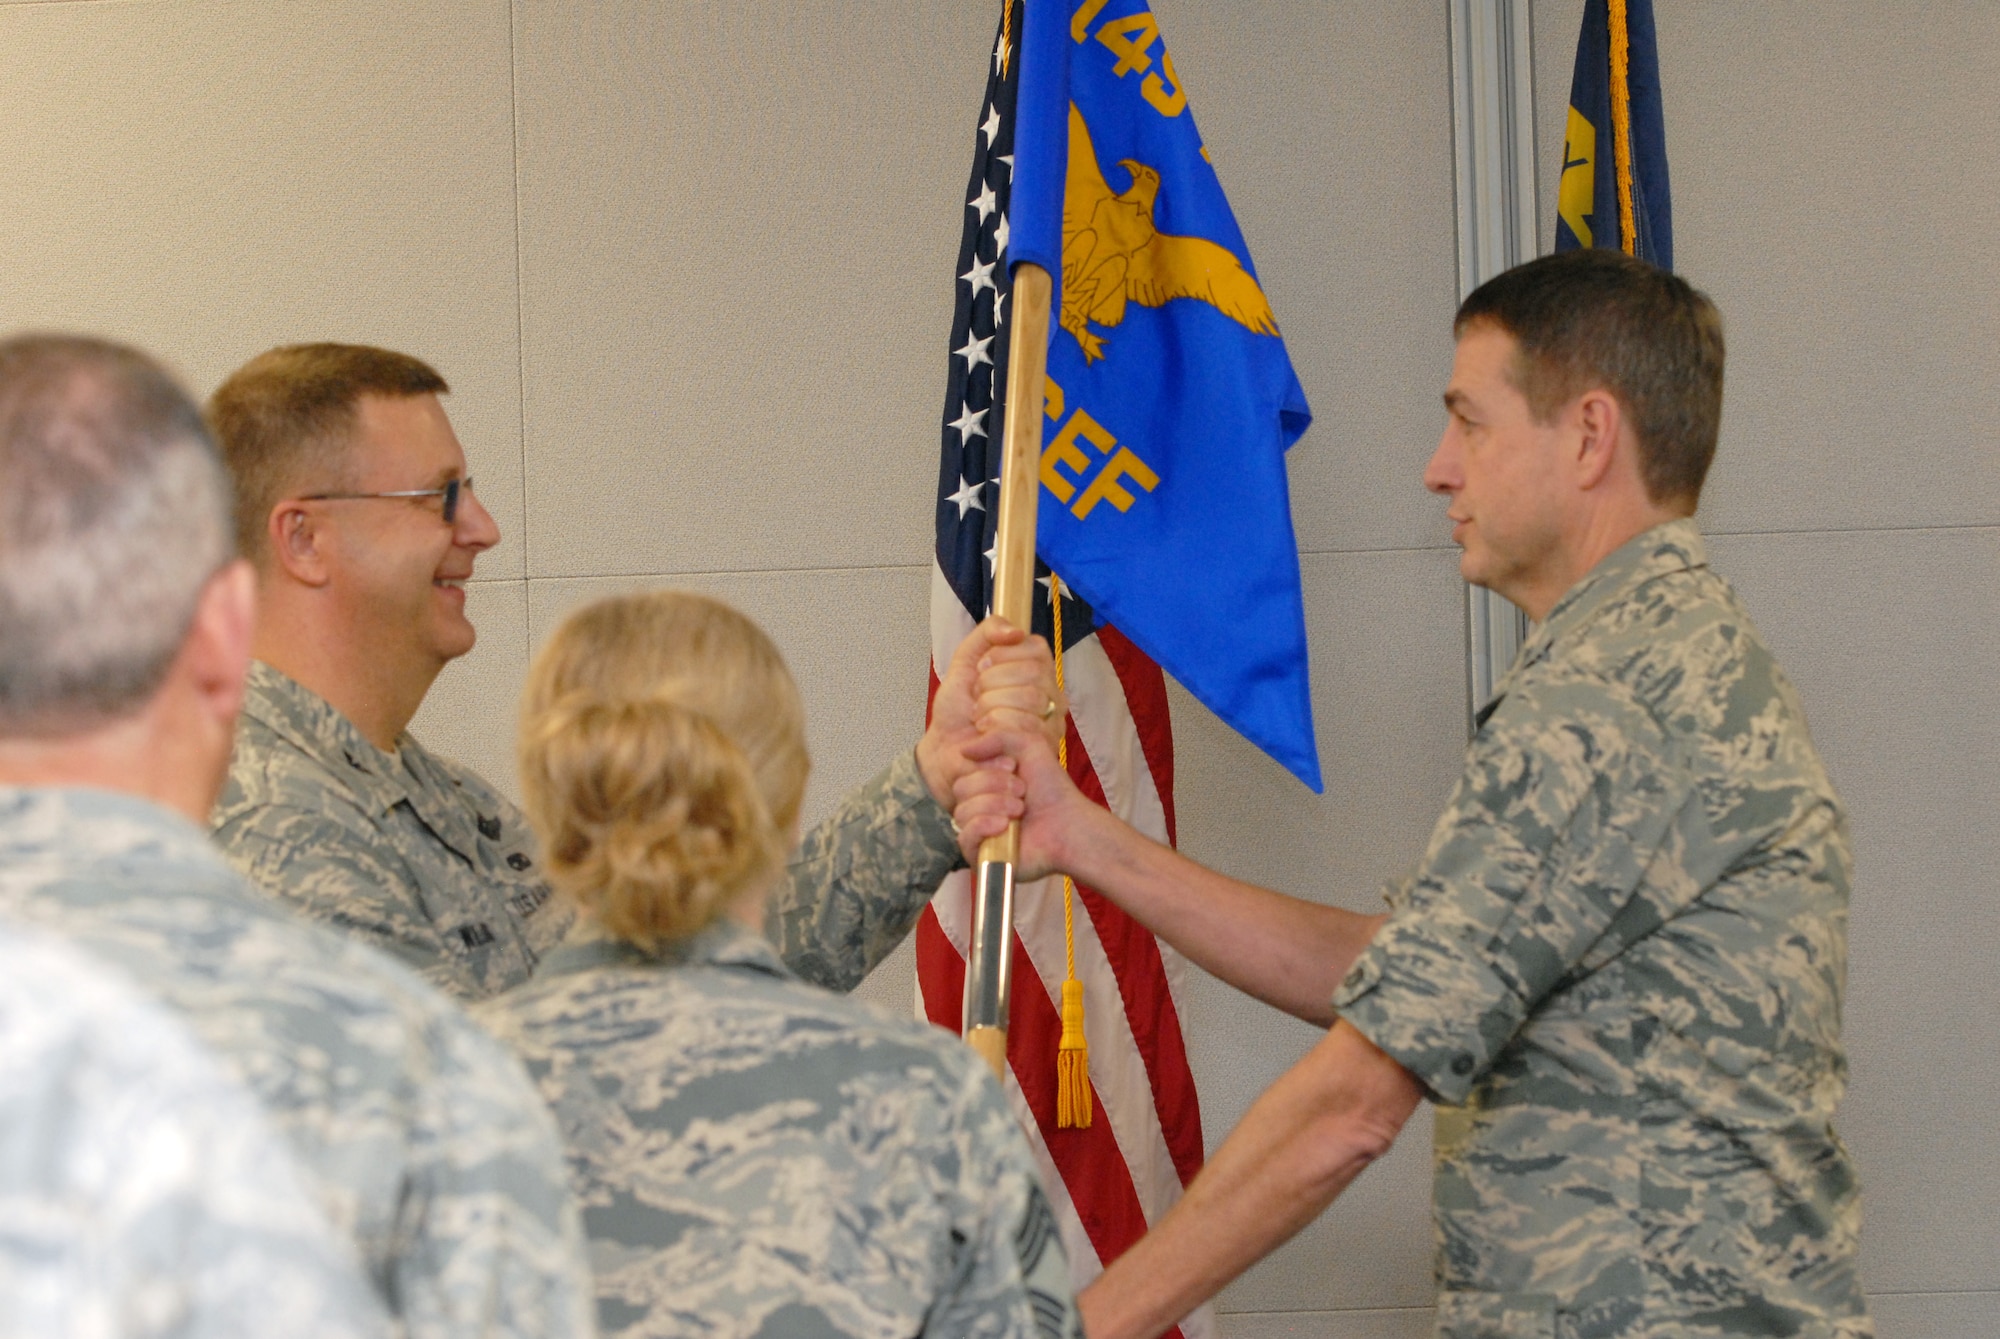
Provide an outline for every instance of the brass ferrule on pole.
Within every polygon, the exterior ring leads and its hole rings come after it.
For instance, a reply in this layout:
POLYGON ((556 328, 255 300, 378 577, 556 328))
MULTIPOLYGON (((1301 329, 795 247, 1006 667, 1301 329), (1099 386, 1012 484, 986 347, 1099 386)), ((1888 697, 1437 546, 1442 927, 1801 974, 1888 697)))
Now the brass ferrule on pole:
MULTIPOLYGON (((1036 526, 1052 281, 1046 269, 1024 263, 1013 270, 1011 289, 1012 317, 1009 343, 1002 460, 997 507, 992 612, 1018 627, 1030 628, 1035 582, 1036 526)), ((1019 855, 1019 824, 982 843, 974 878, 972 939, 967 961, 963 1029, 966 1041, 987 1060, 997 1077, 1004 1077, 1012 960, 1014 867, 1019 855)))

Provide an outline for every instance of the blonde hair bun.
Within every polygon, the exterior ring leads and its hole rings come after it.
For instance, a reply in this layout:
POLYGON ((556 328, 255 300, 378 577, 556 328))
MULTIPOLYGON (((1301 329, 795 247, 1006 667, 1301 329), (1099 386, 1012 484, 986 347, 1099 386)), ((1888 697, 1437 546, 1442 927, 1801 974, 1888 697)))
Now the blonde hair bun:
POLYGON ((567 619, 535 661, 524 702, 519 758, 529 817, 541 836, 550 880, 620 938, 649 949, 690 937, 710 925, 743 895, 761 887, 782 868, 808 772, 802 712, 792 679, 768 637, 741 613, 709 597, 671 591, 602 600, 567 619))

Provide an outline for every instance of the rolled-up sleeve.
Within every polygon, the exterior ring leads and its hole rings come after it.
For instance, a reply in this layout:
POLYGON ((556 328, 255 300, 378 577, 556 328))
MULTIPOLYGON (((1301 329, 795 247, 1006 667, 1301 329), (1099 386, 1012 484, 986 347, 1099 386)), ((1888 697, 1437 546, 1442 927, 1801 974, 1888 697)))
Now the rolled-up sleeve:
POLYGON ((1342 982, 1333 999, 1336 1012, 1447 1103, 1461 1103, 1547 995, 1578 967, 1616 922, 1622 934, 1645 929, 1647 907, 1633 905, 1649 867, 1694 794, 1690 771, 1668 735, 1626 688, 1597 677, 1577 677, 1519 687, 1499 704, 1469 751, 1466 772, 1437 825, 1419 868, 1391 896, 1391 916, 1342 982))

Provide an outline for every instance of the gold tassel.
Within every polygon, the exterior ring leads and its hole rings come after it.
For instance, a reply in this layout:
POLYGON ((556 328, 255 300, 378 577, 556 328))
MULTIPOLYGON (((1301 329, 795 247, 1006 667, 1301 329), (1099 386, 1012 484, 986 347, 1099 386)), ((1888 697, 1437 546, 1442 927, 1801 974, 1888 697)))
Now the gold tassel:
MULTIPOLYGON (((1074 885, 1066 874, 1063 882, 1066 961, 1066 976, 1062 986, 1062 1030, 1057 1053, 1057 1128, 1090 1128, 1093 1118, 1094 1103, 1089 1080, 1087 1046, 1084 1028, 1083 984, 1075 975, 1074 885)), ((1059 692, 1064 686, 1061 592, 1062 582, 1051 570, 1052 634, 1055 676, 1059 692)), ((1067 732, 1058 745, 1058 762, 1067 770, 1067 732)))
POLYGON ((1057 1128, 1088 1128, 1092 1125, 1094 1102, 1088 1074, 1088 1053, 1083 1024, 1083 987, 1081 981, 1074 978, 1064 981, 1062 989, 1062 1031, 1057 1054, 1057 1128))

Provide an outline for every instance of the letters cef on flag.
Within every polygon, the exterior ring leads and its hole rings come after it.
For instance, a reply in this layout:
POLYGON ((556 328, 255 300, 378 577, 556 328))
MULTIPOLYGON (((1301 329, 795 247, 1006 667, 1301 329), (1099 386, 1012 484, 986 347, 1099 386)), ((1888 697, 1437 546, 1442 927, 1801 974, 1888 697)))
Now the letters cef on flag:
POLYGON ((1594 247, 1619 249, 1664 269, 1673 269, 1672 214, 1654 14, 1651 0, 1587 0, 1577 47, 1560 180, 1555 245, 1557 251, 1594 247))
POLYGON ((1038 553, 1104 620, 1116 626, 1214 712, 1317 791, 1320 787, 1302 601, 1284 454, 1311 422, 1310 411, 1154 16, 1140 0, 1036 1, 1025 6, 1006 265, 1035 262, 1056 278, 1038 534, 1038 553))

